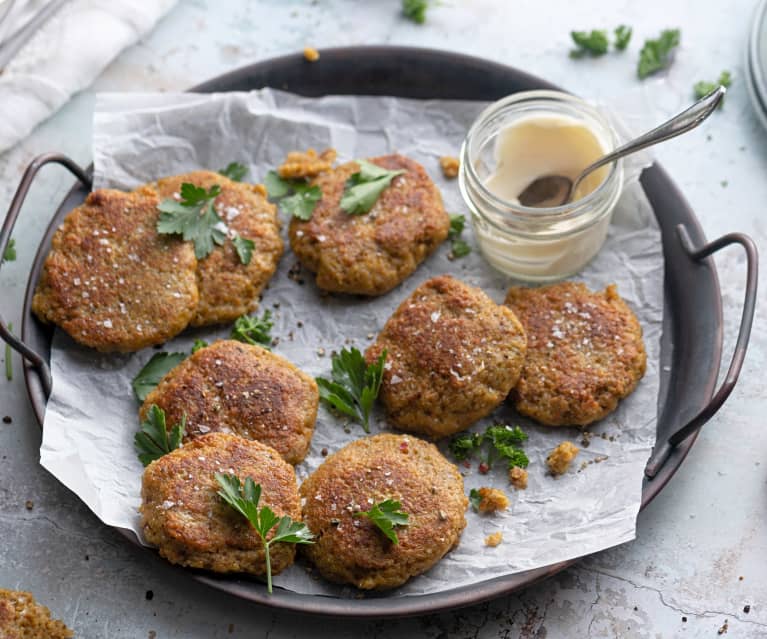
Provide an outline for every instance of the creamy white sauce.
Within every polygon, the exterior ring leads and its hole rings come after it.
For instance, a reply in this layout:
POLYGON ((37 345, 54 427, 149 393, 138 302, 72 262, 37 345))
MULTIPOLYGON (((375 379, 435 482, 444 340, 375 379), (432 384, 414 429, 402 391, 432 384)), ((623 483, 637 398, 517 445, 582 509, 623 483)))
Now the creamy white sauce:
MULTIPOLYGON (((563 175, 573 179, 588 165, 609 151, 610 145, 582 121, 565 115, 543 113, 521 117, 502 130, 496 137, 494 149, 495 166, 493 171, 484 181, 485 186, 493 193, 511 204, 518 204, 518 195, 535 179, 548 175, 563 175)), ((490 227, 475 224, 475 231, 486 258, 498 269, 520 278, 541 281, 555 279, 572 274, 584 266, 600 249, 605 239, 611 215, 605 215, 597 223, 580 230, 583 222, 577 219, 557 225, 557 233, 541 232, 539 237, 526 233, 518 235, 510 230, 509 234, 499 234, 490 227)), ((574 202, 594 191, 607 176, 610 167, 602 167, 585 179, 573 197, 574 202)), ((612 208, 617 196, 607 205, 612 208)), ((602 208, 607 203, 601 202, 595 206, 602 208)))
MULTIPOLYGON (((554 114, 526 115, 502 130, 496 138, 494 153, 496 162, 495 170, 487 179, 486 186, 495 194, 511 202, 518 203, 518 195, 537 178, 549 175, 562 175, 574 180, 584 168, 608 152, 607 147, 589 127, 575 118, 554 114)), ((588 176, 579 187, 573 199, 580 199, 597 188, 607 174, 608 168, 604 166, 588 176)))

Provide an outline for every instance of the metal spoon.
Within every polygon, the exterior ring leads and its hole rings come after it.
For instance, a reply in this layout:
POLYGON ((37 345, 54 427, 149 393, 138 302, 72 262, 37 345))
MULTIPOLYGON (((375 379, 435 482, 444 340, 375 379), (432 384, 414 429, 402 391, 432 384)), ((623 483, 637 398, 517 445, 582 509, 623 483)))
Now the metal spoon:
POLYGON ((673 138, 698 126, 717 108, 726 92, 726 87, 720 86, 685 110, 663 124, 607 154, 585 168, 574 181, 563 175, 547 175, 536 179, 527 186, 518 197, 519 203, 526 207, 545 208, 560 206, 569 202, 582 180, 593 171, 620 158, 663 141, 673 138))

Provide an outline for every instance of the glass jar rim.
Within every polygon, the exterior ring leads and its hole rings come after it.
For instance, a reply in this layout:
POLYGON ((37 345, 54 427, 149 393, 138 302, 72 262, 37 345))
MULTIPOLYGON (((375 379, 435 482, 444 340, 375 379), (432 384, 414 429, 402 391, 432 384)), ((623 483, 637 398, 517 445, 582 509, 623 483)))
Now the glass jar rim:
POLYGON ((616 174, 620 160, 610 163, 608 174, 593 191, 582 198, 556 207, 540 208, 525 206, 500 197, 485 186, 469 159, 469 141, 477 132, 480 126, 492 115, 511 104, 525 100, 541 99, 574 105, 598 121, 610 136, 613 148, 607 151, 611 152, 616 146, 617 140, 616 131, 605 117, 592 105, 584 100, 566 92, 550 90, 533 90, 513 93, 490 104, 479 114, 467 133, 463 147, 461 160, 475 185, 482 195, 496 206, 514 209, 513 214, 519 217, 535 219, 539 221, 557 221, 570 219, 581 216, 583 210, 603 195, 616 174))

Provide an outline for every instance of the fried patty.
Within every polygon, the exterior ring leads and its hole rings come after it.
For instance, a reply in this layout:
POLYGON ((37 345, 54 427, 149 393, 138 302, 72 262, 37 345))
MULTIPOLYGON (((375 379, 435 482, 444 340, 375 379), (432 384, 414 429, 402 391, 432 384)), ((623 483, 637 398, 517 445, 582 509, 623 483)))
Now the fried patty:
MULTIPOLYGON (((146 540, 158 547, 160 555, 172 563, 219 572, 240 572, 266 576, 265 557, 263 546, 255 530, 246 519, 223 501, 217 493, 220 488, 215 478, 215 473, 234 474, 243 482, 249 476, 262 490, 259 508, 268 505, 279 518, 285 515, 300 521, 301 509, 294 470, 275 450, 261 443, 222 433, 212 433, 197 438, 153 462, 145 469, 142 482, 142 527, 146 540)), ((295 553, 294 544, 276 543, 270 547, 272 573, 277 574, 293 563, 295 553)))
POLYGON ((208 189, 218 184, 222 192, 215 198, 214 207, 229 231, 254 242, 255 246, 249 264, 243 265, 232 241, 228 240, 221 246, 216 245, 212 252, 198 263, 197 280, 200 296, 196 313, 191 322, 195 327, 232 321, 241 315, 252 312, 257 307, 259 295, 274 273, 283 252, 283 242, 280 236, 280 224, 275 206, 267 201, 263 186, 236 182, 212 171, 197 171, 186 174, 163 178, 150 186, 158 191, 160 199, 177 197, 184 182, 208 189))
POLYGON ((78 342, 101 351, 129 352, 167 341, 185 328, 195 313, 198 301, 198 290, 195 272, 197 265, 192 245, 175 237, 156 233, 158 199, 153 191, 144 188, 132 193, 105 189, 92 192, 82 205, 70 212, 54 236, 32 304, 33 310, 42 321, 57 324, 78 342))
POLYGON ((375 342, 366 351, 367 362, 373 362, 385 349, 388 354, 380 395, 391 422, 400 429, 436 437, 444 437, 465 429, 501 404, 518 381, 525 357, 526 341, 524 330, 514 314, 506 307, 495 304, 484 292, 444 274, 426 281, 403 302, 389 319, 375 342))
POLYGON ((316 274, 316 285, 323 290, 373 296, 385 293, 407 278, 447 237, 450 223, 438 189, 420 164, 402 155, 388 155, 368 160, 388 170, 406 170, 404 174, 394 178, 389 186, 382 193, 368 214, 350 215, 340 208, 340 202, 347 181, 360 167, 355 161, 318 175, 311 184, 320 186, 323 194, 309 221, 292 218, 289 229, 291 247, 303 265, 316 274))
POLYGON ((397 587, 411 578, 428 570, 459 542, 460 535, 466 524, 465 513, 467 505, 462 478, 456 467, 445 459, 434 445, 406 435, 382 434, 352 442, 328 458, 301 486, 301 496, 305 499, 304 521, 316 537, 314 545, 301 547, 324 577, 334 582, 349 583, 361 589, 385 589, 397 587), (397 544, 390 541, 368 518, 354 515, 388 499, 401 502, 401 509, 409 514, 409 526, 396 526, 397 544))
POLYGON ((31 593, 19 591, 0 589, 0 638, 5 639, 68 639, 74 636, 72 632, 63 622, 51 618, 51 614, 48 608, 37 603, 31 593))
POLYGON ((145 419, 152 404, 164 409, 168 428, 178 423, 186 416, 186 442, 208 432, 234 433, 247 439, 259 441, 272 447, 289 463, 296 464, 306 456, 313 433, 318 407, 318 389, 314 379, 283 358, 263 348, 231 340, 222 340, 199 350, 169 372, 146 398, 140 412, 141 419, 145 419))
POLYGON ((634 390, 646 370, 646 354, 642 338, 642 329, 635 315, 618 294, 614 284, 599 292, 592 292, 583 283, 563 282, 539 288, 511 287, 505 301, 520 318, 528 337, 528 351, 521 378, 510 396, 518 411, 544 424, 554 426, 577 425, 583 426, 603 418, 617 407, 619 401, 634 390))

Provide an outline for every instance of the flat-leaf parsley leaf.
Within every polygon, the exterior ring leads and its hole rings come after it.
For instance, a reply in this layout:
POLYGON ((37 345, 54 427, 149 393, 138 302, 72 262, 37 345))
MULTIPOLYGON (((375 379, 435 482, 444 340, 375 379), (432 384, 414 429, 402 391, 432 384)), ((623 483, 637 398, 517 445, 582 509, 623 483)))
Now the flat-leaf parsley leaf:
POLYGON ((663 31, 658 38, 654 40, 650 39, 646 40, 641 51, 637 70, 638 78, 643 79, 650 75, 666 68, 670 65, 673 52, 680 42, 680 29, 668 29, 663 31))
POLYGON ((322 198, 322 191, 318 185, 311 186, 305 179, 295 179, 291 180, 280 177, 276 171, 269 171, 263 181, 270 199, 279 201, 280 208, 286 213, 303 221, 307 221, 311 218, 317 203, 322 198))
MULTIPOLYGON (((730 88, 732 81, 732 77, 730 72, 725 70, 721 72, 720 76, 716 82, 711 82, 701 81, 694 84, 694 94, 696 99, 701 99, 715 90, 720 86, 724 86, 726 88, 730 88)), ((720 109, 722 106, 724 101, 723 98, 719 105, 720 109)))
POLYGON ((426 17, 426 13, 429 4, 429 0, 402 0, 402 11, 404 16, 409 19, 418 24, 424 24, 426 17))
POLYGON ((235 234, 232 239, 233 244, 240 260, 243 265, 249 265, 251 261, 253 252, 255 248, 255 243, 251 240, 243 237, 238 234, 235 234))
POLYGON ((172 369, 186 359, 187 354, 180 352, 171 353, 165 352, 160 352, 154 354, 133 379, 132 386, 135 395, 138 400, 143 402, 151 391, 156 387, 164 376, 172 369))
POLYGON ((390 184, 395 177, 404 173, 404 170, 388 170, 365 160, 356 160, 361 169, 350 176, 346 184, 340 203, 341 209, 351 215, 360 215, 368 213, 373 207, 381 194, 390 184))
POLYGON ((218 173, 236 182, 242 182, 249 172, 248 167, 238 162, 231 162, 224 168, 219 170, 218 173))
POLYGON ((368 518, 393 544, 398 544, 399 540, 394 527, 397 526, 409 526, 409 514, 401 510, 402 507, 401 502, 391 499, 387 499, 379 503, 372 505, 369 511, 361 511, 353 513, 356 518, 360 516, 368 518))
POLYGON ((626 25, 619 25, 614 31, 615 40, 614 44, 615 48, 621 51, 625 50, 631 40, 632 34, 632 28, 626 25))
POLYGON ((163 200, 158 207, 161 213, 157 223, 157 231, 162 234, 181 234, 184 240, 193 242, 197 259, 203 259, 211 253, 215 244, 222 245, 226 238, 226 227, 214 208, 214 201, 221 191, 220 186, 214 185, 208 190, 190 183, 183 183, 180 192, 181 197, 180 201, 170 198, 163 200))
POLYGON ((578 48, 572 51, 570 55, 575 58, 582 57, 587 54, 594 56, 601 56, 608 52, 609 42, 606 30, 591 30, 590 32, 584 31, 571 31, 571 38, 578 48))
POLYGON ((15 239, 12 238, 7 245, 5 251, 3 255, 2 261, 16 261, 17 255, 15 243, 15 239))
POLYGON ((319 389, 320 399, 328 406, 358 421, 366 432, 369 433, 369 417, 375 400, 378 396, 382 382, 384 366, 387 354, 385 350, 374 363, 367 364, 359 349, 353 348, 350 350, 344 349, 332 358, 332 380, 316 378, 319 389))
POLYGON ((242 484, 237 475, 216 473, 215 478, 221 488, 217 493, 228 505, 248 520, 258 535, 264 548, 267 578, 267 591, 272 594, 272 576, 270 556, 270 546, 275 543, 306 544, 314 543, 314 538, 311 532, 304 523, 294 521, 286 515, 279 518, 269 506, 258 507, 262 491, 260 484, 257 484, 248 476, 242 484), (274 534, 268 539, 269 533, 276 527, 274 534))
POLYGON ((174 425, 169 433, 167 429, 165 412, 153 403, 149 410, 148 418, 141 425, 141 431, 135 434, 134 445, 140 460, 145 467, 153 461, 176 449, 180 446, 185 433, 186 415, 182 416, 181 423, 174 425))

